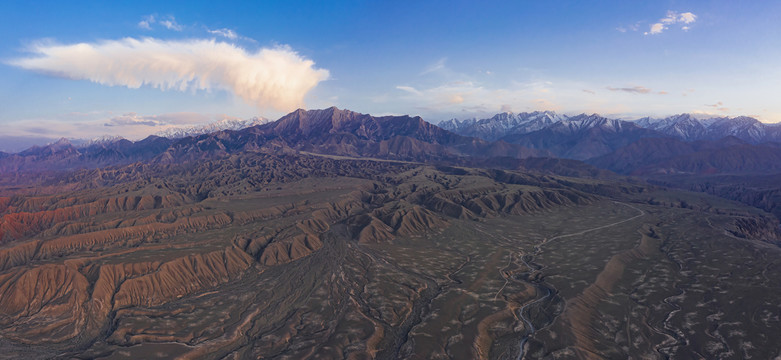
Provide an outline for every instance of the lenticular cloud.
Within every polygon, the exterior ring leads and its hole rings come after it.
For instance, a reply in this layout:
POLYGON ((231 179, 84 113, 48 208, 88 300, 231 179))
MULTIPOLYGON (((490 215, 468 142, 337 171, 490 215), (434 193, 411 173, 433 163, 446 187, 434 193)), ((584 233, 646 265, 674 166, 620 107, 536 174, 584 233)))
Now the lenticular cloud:
POLYGON ((169 41, 151 38, 139 39, 127 38, 120 40, 68 45, 38 44, 31 49, 36 56, 14 60, 10 64, 23 68, 72 79, 85 79, 104 85, 134 88, 149 86, 167 90, 208 90, 218 89, 230 91, 244 100, 261 108, 272 108, 283 111, 291 110, 302 105, 305 94, 330 75, 327 70, 314 68, 314 62, 300 56, 288 47, 267 48, 251 53, 233 44, 208 40, 169 41))

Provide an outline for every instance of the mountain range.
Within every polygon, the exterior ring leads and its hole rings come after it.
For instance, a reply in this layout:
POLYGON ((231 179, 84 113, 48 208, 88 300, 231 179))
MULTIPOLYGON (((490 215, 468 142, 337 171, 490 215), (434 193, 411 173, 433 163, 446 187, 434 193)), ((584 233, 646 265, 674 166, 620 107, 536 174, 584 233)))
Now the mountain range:
POLYGON ((698 118, 690 114, 680 114, 661 119, 643 118, 636 121, 638 126, 658 131, 664 134, 687 141, 708 140, 716 140, 731 136, 735 137, 749 143, 781 142, 781 124, 765 124, 754 118, 745 116, 731 117, 698 118))
POLYGON ((542 112, 526 123, 500 115, 488 139, 452 132, 415 116, 374 116, 331 107, 319 110, 296 110, 275 121, 240 128, 168 137, 152 136, 136 142, 120 138, 103 138, 78 146, 64 139, 16 153, 0 153, 0 353, 0 359, 38 358, 119 359, 173 358, 224 359, 354 358, 359 359, 438 358, 732 358, 736 354, 759 359, 776 357, 781 326, 776 301, 781 295, 781 186, 781 146, 774 142, 750 142, 732 135, 718 139, 687 140, 633 123, 589 114, 570 118, 542 112), (525 129, 526 133, 502 134, 505 128, 525 129))
POLYGON ((569 116, 549 111, 516 113, 506 112, 484 119, 448 120, 438 123, 441 128, 461 134, 491 140, 519 138, 520 135, 528 134, 548 128, 582 129, 588 127, 599 127, 612 132, 630 131, 635 130, 632 126, 655 131, 663 135, 687 141, 708 140, 716 140, 729 136, 733 136, 749 143, 776 142, 781 141, 781 124, 765 124, 754 118, 745 116, 735 117, 705 117, 688 114, 675 115, 664 118, 653 118, 647 117, 632 121, 610 119, 594 114, 590 115, 584 114, 569 116))
POLYGON ((173 130, 135 142, 120 138, 105 138, 79 145, 72 144, 65 139, 43 146, 35 146, 18 153, 0 153, 0 171, 38 170, 42 171, 93 168, 144 161, 168 163, 222 156, 248 150, 265 153, 306 152, 340 156, 367 157, 421 162, 434 160, 454 164, 489 162, 497 166, 526 168, 530 165, 570 173, 598 173, 584 164, 553 162, 553 158, 579 160, 600 168, 628 175, 642 175, 688 173, 749 173, 766 174, 781 170, 776 161, 779 156, 779 125, 768 125, 749 117, 703 119, 687 114, 660 119, 644 118, 634 122, 607 118, 595 114, 568 116, 548 111, 516 114, 502 113, 487 119, 450 120, 434 125, 419 117, 403 116, 374 116, 333 108, 318 110, 297 110, 273 122, 260 118, 238 121, 223 121, 203 127, 173 130), (528 158, 549 158, 544 165, 539 161, 519 161, 528 158))
POLYGON ((553 156, 548 151, 531 149, 515 144, 498 141, 494 142, 460 135, 440 128, 418 117, 402 116, 376 117, 333 107, 321 110, 297 110, 273 122, 256 125, 238 130, 221 130, 209 133, 179 138, 162 137, 153 135, 136 142, 123 139, 95 142, 78 148, 65 139, 43 146, 36 146, 16 154, 3 154, 0 160, 0 171, 9 172, 25 170, 34 171, 64 170, 78 168, 93 168, 144 161, 170 163, 223 156, 243 151, 270 153, 310 152, 337 156, 373 157, 409 161, 437 160, 458 162, 468 158, 510 157, 516 159, 553 156))
POLYGON ((169 128, 165 130, 157 132, 152 135, 173 139, 178 139, 186 137, 202 135, 224 130, 239 130, 253 126, 263 124, 269 122, 268 119, 261 117, 253 117, 248 119, 225 119, 199 126, 177 127, 169 128))
POLYGON ((561 115, 549 111, 516 114, 502 113, 486 119, 450 120, 439 123, 444 128, 460 134, 518 144, 529 148, 549 151, 558 157, 585 161, 593 165, 619 173, 638 175, 686 173, 695 174, 732 173, 747 173, 764 174, 780 171, 777 161, 779 145, 781 141, 781 124, 765 124, 751 117, 725 117, 703 118, 688 114, 677 115, 661 119, 643 118, 636 121, 629 121, 605 118, 596 114, 571 116, 561 115))

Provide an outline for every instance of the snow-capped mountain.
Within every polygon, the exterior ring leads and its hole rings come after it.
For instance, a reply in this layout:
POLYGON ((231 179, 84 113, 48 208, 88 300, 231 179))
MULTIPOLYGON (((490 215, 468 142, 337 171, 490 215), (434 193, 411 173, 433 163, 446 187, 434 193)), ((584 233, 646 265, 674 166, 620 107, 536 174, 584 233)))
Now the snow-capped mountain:
POLYGON ((124 137, 120 136, 106 135, 90 139, 75 139, 71 141, 75 146, 79 148, 88 147, 95 145, 102 145, 114 143, 125 139, 124 137))
POLYGON ((255 117, 248 119, 226 119, 200 126, 170 128, 156 133, 153 135, 173 139, 177 139, 192 136, 196 136, 226 130, 239 130, 253 126, 267 123, 270 120, 260 117, 255 117))
POLYGON ((579 132, 588 129, 599 128, 605 131, 618 133, 628 128, 628 127, 635 128, 633 123, 622 120, 605 118, 597 114, 593 114, 589 115, 585 114, 581 114, 571 117, 561 116, 561 125, 555 123, 546 127, 557 127, 562 126, 567 128, 573 133, 579 132))
POLYGON ((490 118, 484 119, 469 119, 463 120, 453 119, 441 122, 437 125, 444 129, 466 136, 476 137, 492 141, 515 135, 522 135, 549 128, 556 128, 558 132, 563 131, 573 133, 596 127, 601 128, 606 131, 619 132, 627 126, 635 126, 630 122, 622 120, 605 118, 597 114, 582 114, 571 116, 556 113, 552 111, 536 111, 529 113, 520 113, 516 114, 508 112, 498 114, 490 118))
POLYGON ((569 116, 548 111, 540 111, 529 113, 500 113, 488 119, 469 119, 463 120, 453 119, 441 122, 438 126, 461 135, 482 138, 488 140, 497 140, 501 139, 512 142, 526 134, 545 129, 555 129, 556 133, 568 132, 573 134, 588 128, 598 127, 605 131, 622 132, 629 126, 642 128, 658 132, 660 136, 669 136, 686 141, 709 140, 717 140, 725 137, 732 136, 750 143, 781 142, 781 124, 766 124, 750 117, 706 117, 690 114, 680 114, 662 118, 645 117, 634 121, 611 119, 595 114, 590 115, 584 114, 569 116))
POLYGON ((658 131, 670 136, 674 136, 683 140, 690 141, 697 140, 703 138, 708 131, 704 123, 690 114, 680 114, 661 119, 655 119, 647 117, 636 121, 636 125, 646 128, 658 131))
POLYGON ((572 117, 560 116, 559 120, 541 129, 524 133, 516 133, 503 136, 500 140, 535 149, 547 150, 561 157, 582 160, 607 154, 642 138, 649 137, 664 136, 656 131, 642 128, 631 122, 622 120, 605 118, 596 114, 581 114, 572 117))
POLYGON ((686 141, 707 140, 716 140, 731 136, 735 137, 750 143, 777 142, 781 141, 781 124, 765 124, 751 117, 742 116, 733 118, 723 117, 699 118, 691 114, 680 114, 660 119, 644 118, 635 121, 638 126, 658 131, 666 135, 678 138, 686 141))
POLYGON ((546 128, 559 121, 565 120, 567 117, 551 111, 535 112, 528 113, 520 113, 516 114, 511 112, 500 113, 488 119, 468 119, 464 120, 452 119, 438 123, 438 127, 466 136, 476 137, 491 141, 499 139, 510 134, 519 134, 526 133, 546 128))

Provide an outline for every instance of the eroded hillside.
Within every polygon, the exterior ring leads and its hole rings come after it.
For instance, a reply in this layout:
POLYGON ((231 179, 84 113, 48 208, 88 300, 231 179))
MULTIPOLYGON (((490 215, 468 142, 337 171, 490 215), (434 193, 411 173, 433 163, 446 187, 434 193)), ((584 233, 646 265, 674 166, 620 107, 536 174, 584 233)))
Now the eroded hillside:
POLYGON ((139 164, 35 178, 35 187, 5 185, 0 202, 0 345, 5 350, 0 357, 119 358, 298 358, 316 355, 322 358, 506 358, 636 356, 720 356, 743 353, 761 358, 772 355, 773 331, 780 326, 774 301, 781 293, 779 266, 775 220, 761 213, 707 198, 660 191, 636 185, 497 170, 431 166, 414 163, 303 155, 237 154, 209 161, 175 164, 139 164), (767 291, 747 293, 740 289, 747 280, 762 285, 767 291), (725 264, 742 264, 752 260, 752 266, 729 270, 725 264))

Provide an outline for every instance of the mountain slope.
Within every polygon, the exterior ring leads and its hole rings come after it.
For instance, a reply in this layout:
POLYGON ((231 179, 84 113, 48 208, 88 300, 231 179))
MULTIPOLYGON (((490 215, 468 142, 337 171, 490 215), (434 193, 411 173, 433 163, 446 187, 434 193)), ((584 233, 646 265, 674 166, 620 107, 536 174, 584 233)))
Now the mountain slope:
POLYGON ((729 137, 716 141, 706 140, 690 142, 669 138, 645 138, 614 152, 588 161, 590 164, 619 173, 637 175, 684 174, 767 174, 781 171, 781 146, 774 144, 764 144, 756 145, 747 143, 735 137, 729 137))
POLYGON ((440 126, 465 136, 473 136, 489 140, 500 140, 530 148, 549 151, 559 157, 582 160, 606 154, 644 137, 665 136, 652 130, 642 128, 631 122, 606 118, 595 114, 590 115, 582 114, 575 116, 560 115, 550 111, 514 114, 510 113, 501 113, 491 118, 478 120, 474 119, 461 121, 454 119, 442 122, 440 126))
POLYGON ((240 136, 254 135, 272 142, 277 141, 276 146, 285 146, 295 150, 337 155, 356 156, 365 156, 411 160, 418 159, 443 159, 466 156, 487 157, 500 155, 518 158, 550 155, 546 152, 528 149, 517 145, 488 141, 462 136, 443 129, 425 121, 421 117, 399 116, 376 117, 333 107, 328 109, 318 110, 298 110, 287 115, 274 122, 258 126, 239 132, 240 136))
POLYGON ((504 136, 502 140, 531 148, 548 150, 557 156, 572 159, 583 160, 607 154, 621 147, 625 146, 645 137, 658 137, 663 135, 651 130, 641 128, 630 122, 605 118, 595 114, 590 115, 582 114, 555 123, 543 129, 524 134, 515 134, 504 136))
POLYGON ((106 142, 95 142, 85 147, 76 147, 64 138, 54 143, 43 146, 36 146, 16 154, 9 154, 0 160, 0 172, 7 173, 18 171, 53 171, 81 168, 92 168, 123 165, 139 161, 149 160, 165 151, 173 142, 172 140, 155 136, 150 136, 145 139, 134 142, 121 138, 117 140, 106 142))

